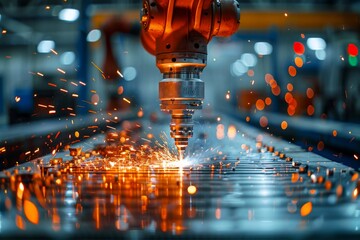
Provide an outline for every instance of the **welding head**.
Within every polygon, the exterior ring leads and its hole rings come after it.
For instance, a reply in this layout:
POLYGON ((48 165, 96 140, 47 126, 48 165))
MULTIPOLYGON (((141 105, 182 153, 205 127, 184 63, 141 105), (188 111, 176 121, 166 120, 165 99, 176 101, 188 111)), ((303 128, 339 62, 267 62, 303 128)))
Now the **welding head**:
POLYGON ((240 16, 240 10, 238 0, 225 0, 221 1, 207 0, 191 0, 187 1, 177 0, 144 0, 141 15, 142 28, 141 37, 145 49, 156 56, 156 63, 158 67, 163 75, 163 79, 159 82, 159 97, 161 110, 171 114, 170 133, 181 156, 187 147, 189 138, 193 136, 193 125, 192 116, 196 109, 201 109, 204 96, 204 83, 200 78, 200 74, 206 65, 207 59, 207 45, 213 36, 220 36, 224 37, 232 35, 238 28, 240 16))

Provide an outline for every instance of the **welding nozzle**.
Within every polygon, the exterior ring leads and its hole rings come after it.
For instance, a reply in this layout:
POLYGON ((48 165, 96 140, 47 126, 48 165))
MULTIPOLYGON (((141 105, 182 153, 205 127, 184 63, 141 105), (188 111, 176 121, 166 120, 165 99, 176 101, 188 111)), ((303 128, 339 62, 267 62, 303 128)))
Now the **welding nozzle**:
POLYGON ((193 123, 192 116, 196 109, 201 109, 202 103, 204 96, 204 82, 199 79, 199 75, 191 72, 181 72, 183 73, 164 74, 164 79, 159 84, 159 95, 161 103, 160 106, 161 110, 171 114, 170 131, 170 135, 175 141, 175 145, 178 150, 180 155, 183 155, 188 145, 188 141, 193 135, 193 123))

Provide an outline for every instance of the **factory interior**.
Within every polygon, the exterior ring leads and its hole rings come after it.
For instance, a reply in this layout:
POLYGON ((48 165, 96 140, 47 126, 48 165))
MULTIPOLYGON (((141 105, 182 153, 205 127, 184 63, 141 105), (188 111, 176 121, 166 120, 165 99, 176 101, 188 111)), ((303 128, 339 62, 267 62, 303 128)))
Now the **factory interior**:
POLYGON ((0 0, 0 238, 73 239, 237 239, 241 238, 330 239, 360 239, 360 177, 360 100, 356 97, 360 92, 360 0, 354 0, 40 0, 0 0))

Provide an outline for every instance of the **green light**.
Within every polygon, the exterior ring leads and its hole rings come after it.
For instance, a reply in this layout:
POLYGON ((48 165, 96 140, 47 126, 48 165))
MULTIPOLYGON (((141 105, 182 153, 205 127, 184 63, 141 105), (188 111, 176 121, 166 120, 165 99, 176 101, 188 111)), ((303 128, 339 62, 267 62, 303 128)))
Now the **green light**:
POLYGON ((353 67, 357 66, 358 64, 358 60, 356 56, 352 56, 350 54, 348 60, 350 65, 353 67))

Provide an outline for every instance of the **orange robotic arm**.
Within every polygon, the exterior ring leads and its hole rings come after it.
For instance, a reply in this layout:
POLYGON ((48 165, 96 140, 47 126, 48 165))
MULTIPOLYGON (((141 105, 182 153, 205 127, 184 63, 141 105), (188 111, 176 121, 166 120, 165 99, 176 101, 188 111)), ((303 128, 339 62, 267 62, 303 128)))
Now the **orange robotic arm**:
POLYGON ((163 75, 163 79, 159 82, 159 94, 161 110, 171 113, 170 133, 171 137, 175 139, 175 144, 179 152, 180 159, 182 159, 189 140, 193 134, 193 125, 192 116, 195 110, 201 108, 204 97, 204 83, 200 78, 200 74, 206 65, 207 59, 207 45, 213 36, 217 36, 226 37, 232 35, 238 28, 240 21, 240 8, 237 0, 147 0, 143 0, 143 7, 141 11, 141 20, 142 26, 141 35, 141 39, 145 49, 156 56, 156 62, 157 66, 163 75))

